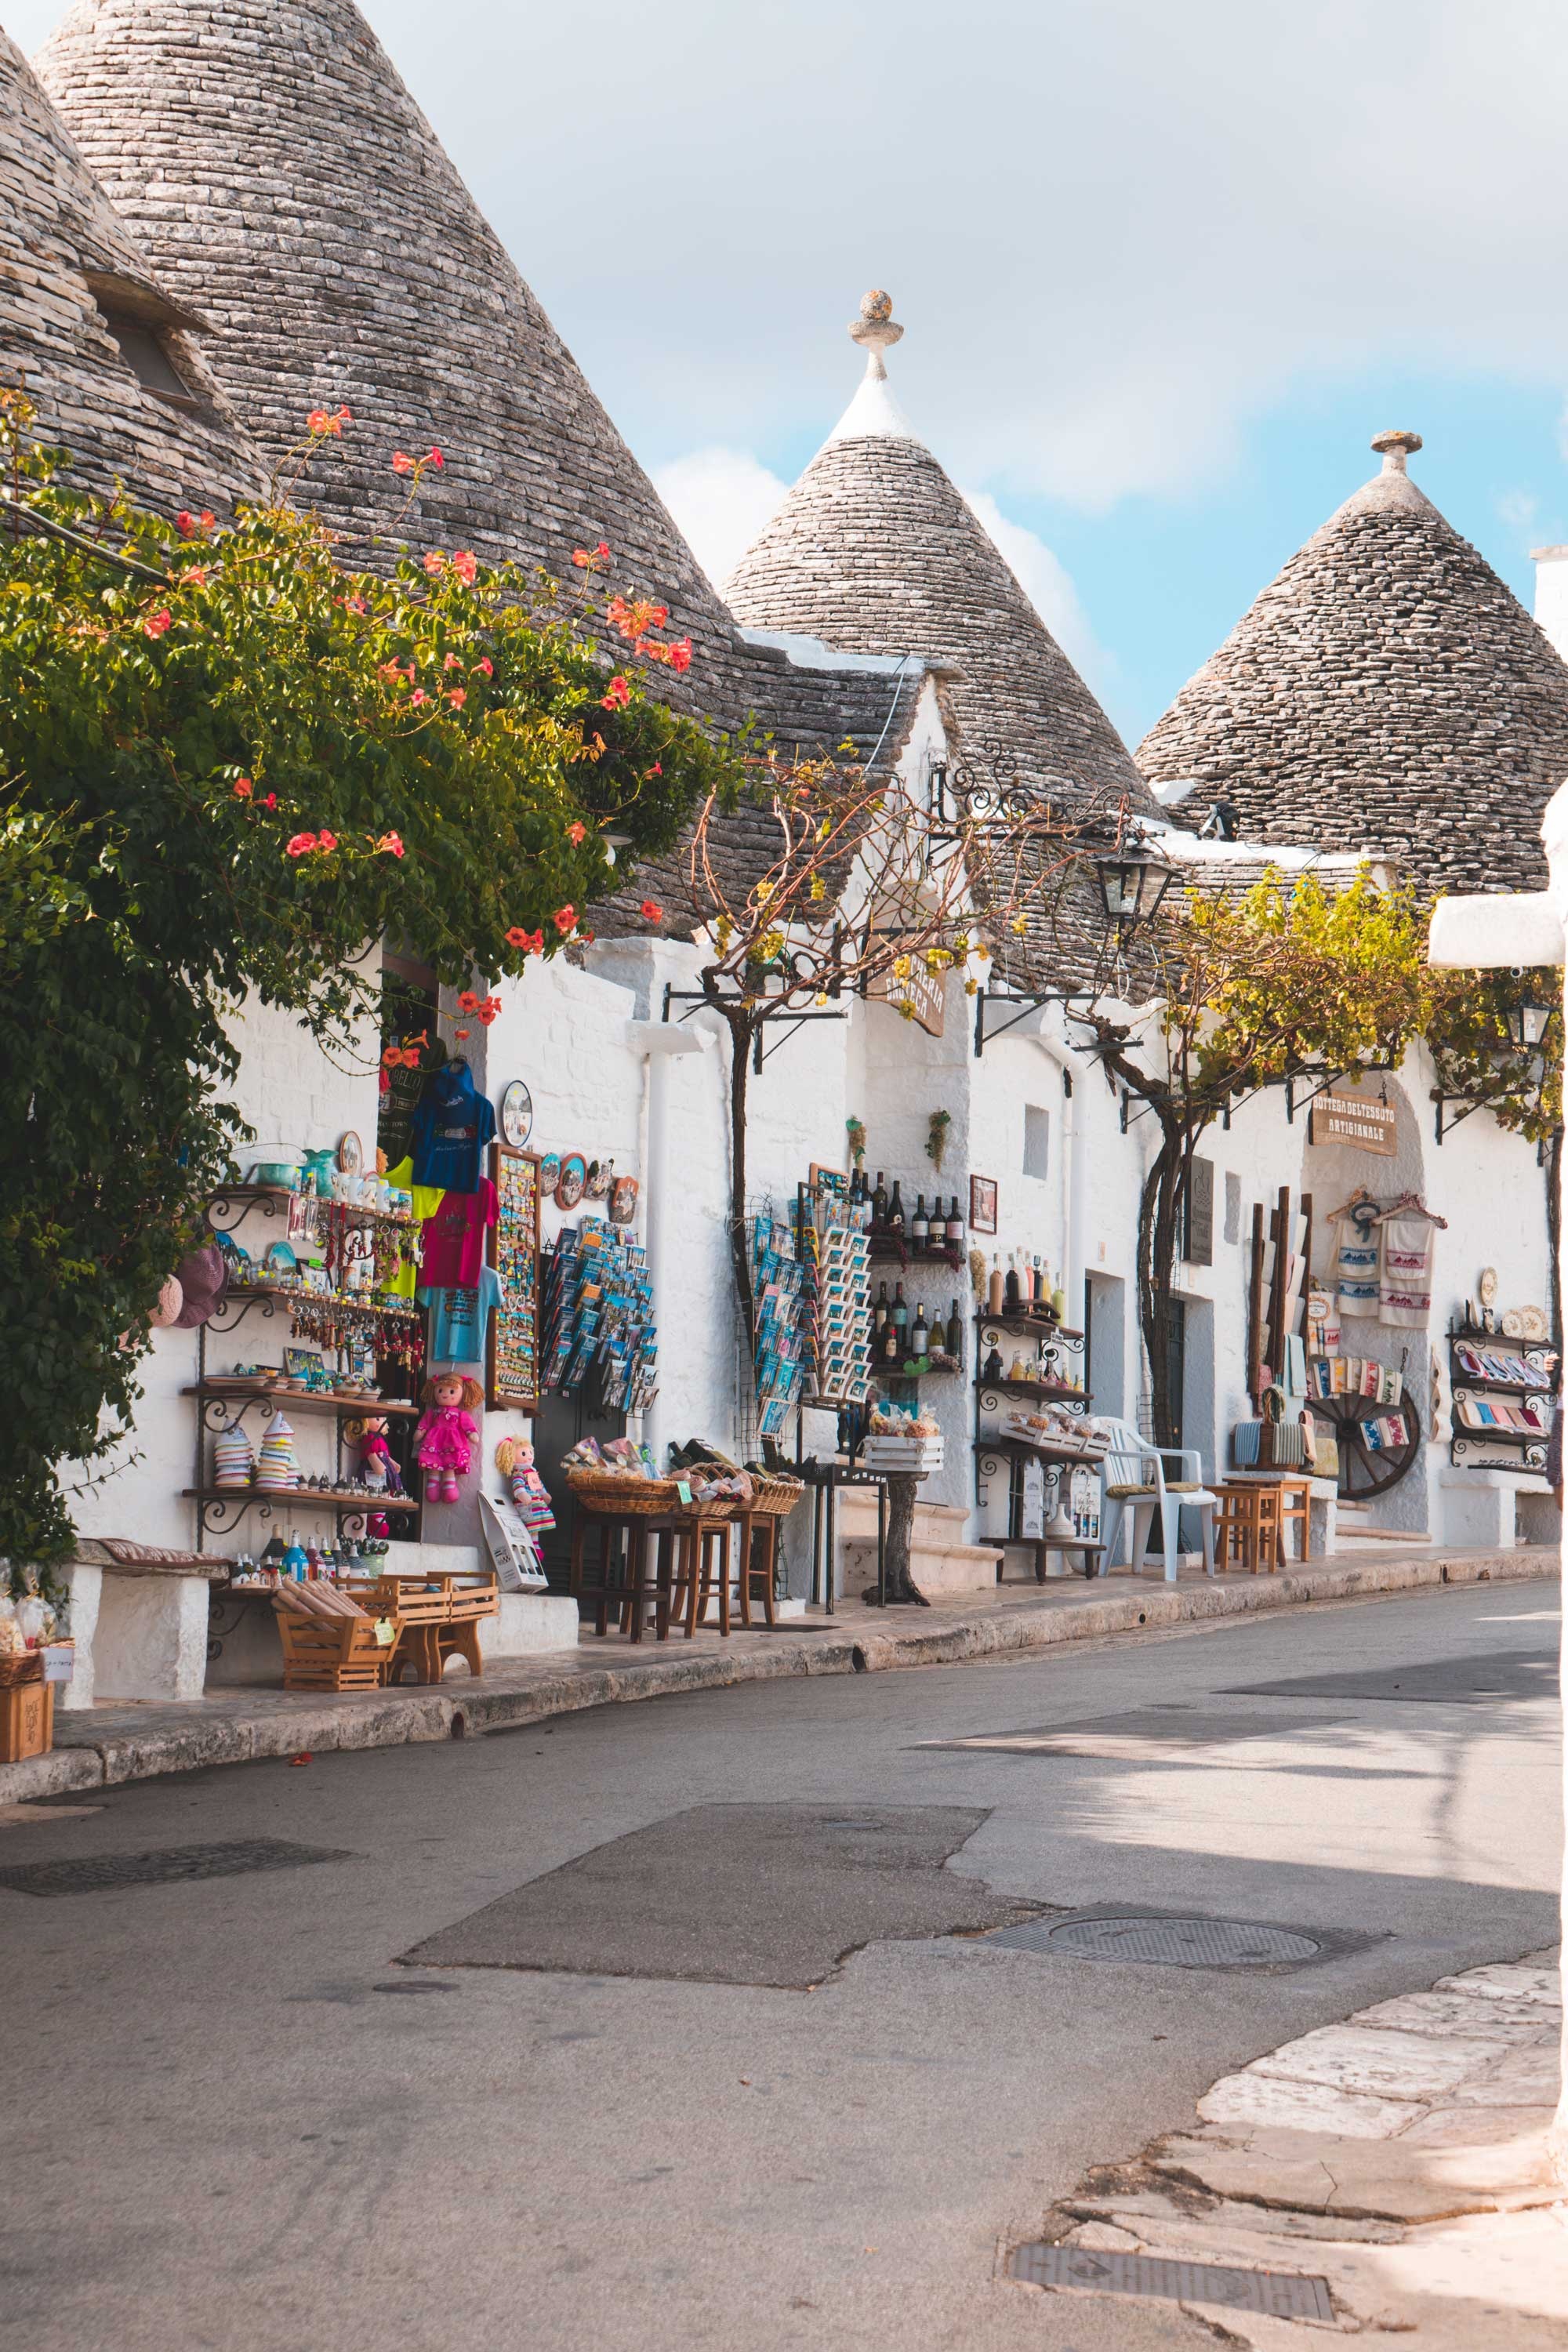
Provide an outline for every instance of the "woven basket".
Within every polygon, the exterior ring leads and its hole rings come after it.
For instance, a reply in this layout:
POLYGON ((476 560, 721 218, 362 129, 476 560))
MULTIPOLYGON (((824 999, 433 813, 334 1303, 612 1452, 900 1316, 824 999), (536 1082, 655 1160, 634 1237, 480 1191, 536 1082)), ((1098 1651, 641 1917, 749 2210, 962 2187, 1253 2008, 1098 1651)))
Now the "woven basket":
POLYGON ((576 1501, 584 1507, 608 1514, 654 1516, 667 1514, 680 1505, 677 1481, 673 1479, 649 1479, 621 1473, 608 1473, 584 1467, 568 1469, 567 1481, 576 1501))
POLYGON ((753 1515, 783 1517, 792 1512, 806 1491, 805 1483, 786 1476, 762 1477, 753 1473, 753 1495, 749 1507, 753 1515))
POLYGON ((24 1651, 19 1653, 0 1654, 0 1687, 8 1687, 43 1679, 43 1658, 38 1651, 24 1651))

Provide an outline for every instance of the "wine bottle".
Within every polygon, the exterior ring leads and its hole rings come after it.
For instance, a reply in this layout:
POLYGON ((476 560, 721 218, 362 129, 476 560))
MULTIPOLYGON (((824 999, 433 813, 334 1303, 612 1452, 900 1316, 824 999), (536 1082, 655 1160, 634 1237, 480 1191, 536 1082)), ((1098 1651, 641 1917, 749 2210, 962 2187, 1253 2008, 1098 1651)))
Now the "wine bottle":
POLYGON ((916 1210, 910 1223, 910 1236, 912 1246, 917 1250, 923 1250, 929 1240, 930 1226, 922 1192, 918 1195, 916 1210))
POLYGON ((1021 1303, 1020 1283, 1014 1255, 1010 1251, 1005 1283, 1005 1307, 1007 1313, 1016 1314, 1019 1310, 1021 1303))
POLYGON ((902 1202, 899 1177, 895 1177, 887 1209, 887 1223, 889 1233, 901 1238, 906 1231, 906 1216, 902 1202))
POLYGON ((1005 1287, 999 1253, 994 1253, 992 1267, 988 1282, 988 1309, 994 1315, 1002 1313, 1004 1307, 1005 1287))
POLYGON ((881 1282, 874 1310, 874 1327, 879 1333, 884 1328, 889 1318, 889 1308, 886 1280, 881 1282))
POLYGON ((879 1171, 871 1200, 871 1212, 872 1224, 876 1229, 886 1226, 889 1210, 889 1198, 883 1172, 879 1171))
POLYGON ((892 1366, 901 1365, 903 1356, 903 1336, 900 1328, 889 1318, 879 1341, 879 1355, 884 1363, 892 1366))
POLYGON ((891 1306, 889 1319, 901 1337, 907 1329, 909 1320, 908 1308, 904 1297, 901 1280, 896 1284, 895 1297, 891 1306))
POLYGON ((927 1356, 930 1352, 931 1334, 925 1319, 923 1303, 917 1306, 911 1341, 911 1353, 918 1359, 927 1356))
POLYGON ((946 1351, 956 1364, 962 1364, 963 1357, 963 1327, 959 1308, 959 1300, 953 1297, 945 1334, 946 1351))
POLYGON ((946 1239, 949 1246, 962 1248, 964 1239, 964 1222, 960 1207, 959 1198, 955 1193, 952 1197, 946 1223, 946 1239))

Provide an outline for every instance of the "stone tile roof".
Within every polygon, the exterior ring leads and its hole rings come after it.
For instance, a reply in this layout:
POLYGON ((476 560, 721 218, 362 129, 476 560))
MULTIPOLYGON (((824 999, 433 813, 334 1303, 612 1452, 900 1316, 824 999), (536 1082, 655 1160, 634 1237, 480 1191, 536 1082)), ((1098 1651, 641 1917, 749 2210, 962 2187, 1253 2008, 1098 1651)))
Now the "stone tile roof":
POLYGON ((1353 495, 1289 562, 1139 746, 1139 765, 1165 794, 1190 782, 1191 793, 1166 804, 1176 822, 1195 826, 1216 800, 1235 808, 1240 834, 1252 841, 1373 850, 1394 857, 1419 892, 1539 889, 1546 877, 1539 831, 1545 802, 1568 773, 1568 668, 1505 585, 1409 478, 1405 464, 1419 436, 1380 434, 1384 469, 1353 495))
POLYGON ((881 351, 900 335, 885 295, 869 296, 850 335, 869 348, 867 377, 841 424, 725 584, 736 617, 756 629, 804 632, 852 653, 922 655, 954 670, 942 698, 957 754, 973 761, 994 751, 1003 770, 1058 793, 1125 794, 1132 808, 1152 810, 1154 803, 1113 726, 1040 618, 980 521, 898 410, 887 387, 881 351))
POLYGON ((695 661, 684 679, 661 672, 658 687, 683 706, 734 725, 750 718, 786 752, 874 740, 888 713, 886 681, 803 667, 775 648, 749 646, 352 0, 80 0, 38 58, 38 71, 120 210, 153 257, 163 282, 222 329, 213 358, 222 382, 273 462, 299 440, 306 409, 319 402, 350 406, 354 427, 319 461, 303 491, 344 538, 348 561, 387 561, 363 542, 396 510, 392 453, 441 447, 445 465, 427 473, 401 535, 412 547, 467 545, 489 560, 514 559, 572 579, 572 551, 604 538, 613 547, 613 586, 654 593, 670 607, 670 634, 692 637, 695 661))
POLYGON ((71 485, 108 491, 121 478, 133 496, 160 509, 228 504, 237 493, 255 494, 260 460, 214 386, 197 349, 199 320, 173 301, 116 215, 23 56, 0 30, 0 381, 23 386, 37 406, 39 435, 72 452, 71 485), (192 394, 192 404, 176 405, 146 390, 110 332, 100 301, 152 331, 192 394))

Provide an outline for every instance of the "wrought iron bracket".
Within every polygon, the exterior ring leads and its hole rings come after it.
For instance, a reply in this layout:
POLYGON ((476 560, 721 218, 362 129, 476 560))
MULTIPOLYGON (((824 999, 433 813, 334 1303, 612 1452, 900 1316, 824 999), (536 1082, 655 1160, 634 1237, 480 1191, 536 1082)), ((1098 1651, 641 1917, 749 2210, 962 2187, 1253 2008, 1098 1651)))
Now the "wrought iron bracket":
POLYGON ((976 996, 973 1053, 976 1059, 983 1055, 984 1046, 1015 1027, 1031 1013, 1040 1011, 1050 1003, 1065 1001, 1061 991, 1054 989, 1024 995, 1005 991, 981 990, 976 996), (987 1025, 987 1005, 1012 1007, 1009 1018, 994 1025, 987 1025))
POLYGON ((1441 1145, 1447 1133, 1450 1133, 1472 1113, 1488 1107, 1483 1100, 1447 1095, 1439 1089, 1435 1089, 1432 1096, 1436 1105, 1435 1132, 1436 1144, 1441 1145), (1460 1106, 1449 1115, 1450 1105, 1460 1106))

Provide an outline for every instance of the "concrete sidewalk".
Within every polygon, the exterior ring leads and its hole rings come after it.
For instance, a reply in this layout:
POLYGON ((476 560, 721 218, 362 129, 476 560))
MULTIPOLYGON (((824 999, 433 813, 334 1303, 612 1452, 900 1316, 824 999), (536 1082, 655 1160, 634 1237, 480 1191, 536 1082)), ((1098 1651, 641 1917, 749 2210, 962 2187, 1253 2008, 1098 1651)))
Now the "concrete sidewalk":
MULTIPOLYGON (((1120 2256, 1180 2266, 1166 2275, 1177 2306, 1208 2321, 1225 2343, 1276 2352, 1301 2342, 1301 2321, 1246 2308, 1247 2282, 1265 2282, 1269 2301, 1318 2299, 1314 2326, 1331 2332, 1408 2334, 1434 2352, 1532 2352, 1568 2341, 1568 2227, 1547 2144, 1558 2094, 1562 2021, 1560 1954, 1554 1948, 1443 1979, 1425 1993, 1391 2000, 1288 2043, 1212 2086, 1191 2130, 1165 2137, 1129 2164, 1102 2168, 1047 2217, 1039 2246, 1073 2252, 1075 2283, 1049 2290, 1085 2295, 1120 2256)), ((1027 2282, 1040 2257, 1033 2247, 1013 2254, 1008 2273, 1027 2282)))
POLYGON ((1273 1576, 1185 1572, 1175 1586, 1123 1573, 1087 1585, 1077 1578, 1000 1588, 953 1605, 879 1612, 850 1601, 834 1616, 785 1621, 775 1630, 638 1643, 585 1633, 578 1651, 490 1666, 479 1681, 454 1674, 441 1685, 334 1696, 232 1687, 184 1704, 106 1702, 79 1713, 57 1710, 55 1751, 0 1769, 0 1805, 205 1766, 341 1748, 353 1749, 446 1739, 595 1706, 745 1682, 1008 1657, 1065 1643, 1300 1606, 1485 1580, 1556 1580, 1560 1569, 1555 1546, 1505 1551, 1363 1555, 1294 1566, 1273 1576))

